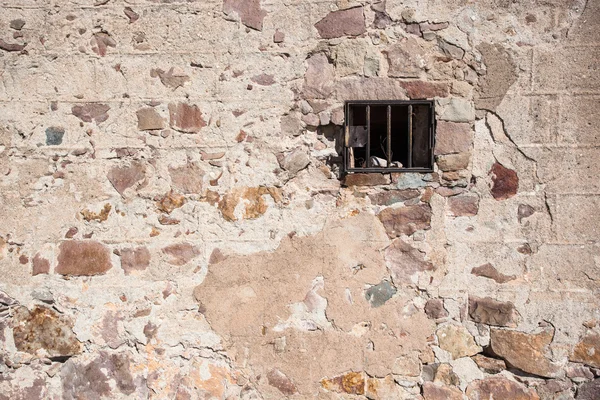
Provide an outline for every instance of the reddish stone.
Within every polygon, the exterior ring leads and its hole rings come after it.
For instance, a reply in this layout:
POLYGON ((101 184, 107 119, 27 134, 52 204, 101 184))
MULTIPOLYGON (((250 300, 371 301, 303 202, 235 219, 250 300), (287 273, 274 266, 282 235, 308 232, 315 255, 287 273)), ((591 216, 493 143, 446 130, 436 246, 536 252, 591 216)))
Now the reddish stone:
POLYGON ((471 357, 480 369, 487 373, 492 374, 500 373, 502 371, 506 369, 506 364, 503 360, 484 356, 482 354, 478 354, 471 357))
POLYGON ((505 275, 501 273, 490 263, 485 264, 478 267, 474 267, 471 272, 471 274, 491 279, 501 284, 516 279, 516 275, 505 275))
POLYGON ((343 184, 346 186, 370 186, 385 185, 390 184, 390 176, 386 174, 376 173, 352 173, 354 174, 349 174, 344 177, 343 184))
POLYGON ((267 374, 268 384, 276 388, 285 395, 290 396, 298 392, 297 388, 291 380, 287 376, 277 369, 273 367, 267 374))
POLYGON ((462 153, 445 155, 441 155, 436 157, 436 161, 440 170, 445 172, 450 171, 455 171, 467 169, 471 158, 471 154, 467 152, 462 153))
POLYGON ((426 302, 425 308, 425 312, 429 318, 434 319, 438 319, 447 317, 449 315, 448 311, 444 307, 444 303, 442 299, 431 299, 426 302))
POLYGON ((99 32, 94 34, 90 42, 92 46, 92 50, 97 54, 101 56, 105 56, 107 52, 108 47, 112 47, 115 48, 117 43, 108 33, 103 32, 99 32))
POLYGON ((196 133, 200 131, 200 129, 206 126, 206 122, 202 119, 202 113, 196 105, 190 105, 183 103, 169 104, 170 122, 170 126, 174 129, 186 133, 196 133))
POLYGON ((576 400, 600 400, 600 378, 593 381, 582 384, 579 388, 577 392, 576 400))
POLYGON ((166 194, 158 199, 157 204, 158 209, 169 214, 174 210, 181 207, 185 204, 185 199, 183 195, 177 194, 172 190, 166 194))
POLYGON ((140 271, 144 270, 149 266, 151 257, 149 250, 145 247, 139 247, 135 248, 130 248, 121 250, 121 266, 124 271, 125 275, 130 275, 134 271, 140 271))
POLYGON ((58 258, 58 263, 55 269, 55 272, 62 275, 89 276, 103 274, 112 268, 109 251, 107 247, 98 242, 90 241, 71 241, 63 241, 60 246, 60 252, 58 258))
POLYGON ((159 130, 164 128, 164 120, 158 113, 155 109, 150 107, 151 108, 144 108, 137 111, 136 113, 138 121, 138 130, 159 130))
POLYGON ((358 395, 364 395, 365 391, 365 378, 362 372, 349 372, 330 379, 322 379, 320 382, 323 388, 329 391, 358 395))
POLYGON ((349 9, 336 11, 331 12, 325 17, 316 23, 315 27, 318 31, 320 36, 325 39, 330 39, 345 36, 355 36, 363 34, 366 30, 363 12, 363 7, 357 7, 349 9))
POLYGON ((20 351, 36 355, 39 350, 44 350, 48 357, 66 357, 75 355, 81 353, 81 347, 80 343, 73 332, 73 322, 65 316, 59 314, 53 310, 48 308, 36 306, 31 311, 24 307, 20 307, 15 310, 13 316, 13 335, 16 348, 20 351))
POLYGON ((529 334, 521 332, 494 328, 490 332, 490 342, 491 350, 500 357, 506 360, 509 365, 531 374, 547 377, 555 377, 559 375, 561 368, 545 356, 548 351, 548 347, 552 341, 555 331, 551 328, 537 334, 529 334))
POLYGON ((408 97, 411 99, 430 99, 436 97, 447 97, 449 94, 448 85, 444 83, 435 82, 417 81, 401 81, 400 84, 407 92, 408 97))
POLYGON ((2 39, 0 39, 0 49, 8 52, 23 51, 26 46, 26 44, 22 45, 15 43, 9 43, 7 42, 2 39))
POLYGON ((430 227, 432 213, 431 208, 428 204, 421 204, 412 206, 384 209, 378 216, 385 228, 389 237, 396 237, 402 234, 411 235, 418 230, 429 229, 430 227))
POLYGON ((529 389, 522 385, 514 381, 501 377, 490 377, 485 379, 473 381, 467 388, 466 393, 469 399, 474 400, 493 400, 497 399, 524 400, 540 400, 534 389, 529 389))
POLYGON ((469 315, 472 320, 476 322, 490 325, 499 326, 512 327, 516 326, 517 313, 513 304, 509 302, 502 302, 494 300, 488 297, 485 298, 469 297, 469 315))
POLYGON ((171 177, 171 183, 172 187, 184 194, 202 194, 204 172, 197 163, 189 163, 185 165, 177 168, 169 167, 169 173, 171 177))
POLYGON ((251 80, 259 85, 264 86, 270 86, 277 82, 275 82, 273 75, 265 74, 261 74, 255 76, 251 78, 251 80))
POLYGON ((425 382, 423 385, 423 396, 424 400, 463 400, 463 394, 461 390, 456 387, 441 385, 431 382, 425 382))
POLYGON ((107 175, 108 179, 118 193, 123 196, 125 191, 144 179, 145 177, 145 168, 140 162, 132 162, 130 166, 120 167, 115 167, 111 168, 107 175))
POLYGON ((242 23, 250 28, 261 31, 263 26, 263 20, 267 13, 267 12, 260 8, 260 0, 224 0, 223 5, 223 12, 228 15, 233 13, 237 13, 242 23))
POLYGON ((107 113, 111 107, 105 104, 95 103, 88 103, 86 104, 73 106, 71 110, 72 114, 80 119, 85 122, 90 122, 94 121, 98 124, 107 120, 109 117, 107 113))
POLYGON ((519 181, 516 171, 507 168, 496 162, 492 167, 489 173, 492 175, 492 182, 491 195, 497 200, 502 200, 507 199, 515 195, 518 189, 519 181))
POLYGON ((596 333, 590 333, 583 337, 579 343, 575 347, 572 354, 569 359, 570 361, 583 363, 596 368, 600 368, 600 335, 596 333))
POLYGON ((32 276, 35 276, 41 274, 48 274, 50 270, 50 264, 49 260, 45 259, 46 258, 41 257, 40 253, 37 253, 34 257, 32 261, 32 276))
POLYGON ((394 284, 399 285, 403 284, 408 285, 412 283, 411 278, 413 274, 423 271, 430 271, 434 269, 433 265, 429 262, 426 262, 422 253, 405 242, 400 239, 395 239, 389 247, 385 249, 384 258, 393 278, 394 284))
POLYGON ((187 263, 201 253, 195 246, 188 243, 179 243, 177 244, 170 245, 162 249, 163 253, 173 257, 167 262, 173 265, 181 266, 187 263))
POLYGON ((334 89, 334 69, 332 64, 330 64, 326 55, 322 53, 317 53, 307 59, 307 68, 304 79, 303 93, 306 98, 317 99, 321 99, 329 97, 332 93, 334 89))
POLYGON ((389 206, 393 204, 418 197, 419 197, 421 191, 414 189, 407 189, 405 190, 388 190, 381 192, 369 195, 372 204, 389 206))
POLYGON ((277 29, 273 37, 274 44, 275 43, 280 43, 284 42, 285 38, 285 33, 280 31, 277 29))
POLYGON ((478 211, 479 203, 479 197, 475 196, 454 196, 448 198, 448 202, 450 210, 454 216, 473 216, 477 215, 478 211))
POLYGON ((467 152, 471 150, 473 139, 471 132, 471 126, 467 123, 459 123, 444 121, 437 121, 436 132, 435 155, 441 155, 446 154, 467 152))
POLYGON ((129 23, 133 23, 137 21, 139 18, 139 14, 138 14, 130 7, 125 7, 124 10, 125 15, 129 18, 129 23))
POLYGON ((26 255, 22 254, 19 258, 19 263, 23 265, 27 264, 29 262, 29 258, 26 255))
POLYGON ((436 193, 443 197, 449 197, 457 195, 466 191, 466 189, 465 188, 455 187, 450 188, 448 187, 443 187, 443 186, 435 189, 436 193))

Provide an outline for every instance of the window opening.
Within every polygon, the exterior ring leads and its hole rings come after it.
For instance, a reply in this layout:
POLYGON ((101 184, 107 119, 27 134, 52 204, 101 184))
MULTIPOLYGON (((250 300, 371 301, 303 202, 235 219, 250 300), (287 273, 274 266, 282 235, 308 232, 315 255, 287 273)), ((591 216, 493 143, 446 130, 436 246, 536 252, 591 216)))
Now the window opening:
POLYGON ((416 171, 429 172, 433 170, 434 123, 434 101, 394 101, 390 102, 370 101, 350 101, 346 103, 344 160, 345 170, 349 172, 389 172, 416 171))

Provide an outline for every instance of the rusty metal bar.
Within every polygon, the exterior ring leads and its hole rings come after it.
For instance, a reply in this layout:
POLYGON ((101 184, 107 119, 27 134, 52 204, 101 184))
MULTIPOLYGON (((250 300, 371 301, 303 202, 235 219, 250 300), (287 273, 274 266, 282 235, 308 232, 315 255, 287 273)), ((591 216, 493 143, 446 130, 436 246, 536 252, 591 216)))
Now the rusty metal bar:
POLYGON ((408 159, 408 168, 412 168, 412 160, 413 140, 413 121, 412 119, 413 109, 412 105, 408 105, 408 159))
POLYGON ((387 108, 387 167, 390 168, 391 166, 392 159, 391 152, 391 105, 388 105, 387 108))
POLYGON ((366 105, 366 115, 367 131, 367 135, 366 156, 366 166, 368 169, 371 165, 370 158, 370 145, 371 137, 370 132, 371 128, 370 113, 370 105, 366 105))

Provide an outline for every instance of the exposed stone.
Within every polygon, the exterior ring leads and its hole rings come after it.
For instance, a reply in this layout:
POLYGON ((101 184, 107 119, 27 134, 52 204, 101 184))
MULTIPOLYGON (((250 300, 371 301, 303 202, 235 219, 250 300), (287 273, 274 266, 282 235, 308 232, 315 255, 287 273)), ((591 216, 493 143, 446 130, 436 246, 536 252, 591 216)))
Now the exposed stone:
POLYGON ((401 386, 396 383, 393 376, 388 375, 384 378, 367 378, 365 394, 366 398, 376 400, 399 400, 408 399, 411 394, 401 386))
POLYGON ((482 350, 481 347, 476 344, 471 334, 461 325, 446 324, 439 328, 436 333, 440 348, 450 353, 454 359, 456 359, 467 356, 471 356, 478 353, 482 350))
POLYGON ((173 265, 181 266, 186 264, 194 258, 200 254, 200 250, 191 244, 187 243, 179 243, 177 244, 170 245, 162 249, 162 252, 170 256, 171 258, 167 262, 173 265))
POLYGON ((304 169, 310 164, 310 160, 306 153, 301 149, 297 149, 287 154, 281 158, 280 164, 281 168, 287 171, 291 176, 295 176, 299 172, 304 169))
POLYGON ((455 171, 460 170, 467 169, 471 158, 471 153, 460 153, 458 154, 452 154, 436 156, 436 162, 438 166, 441 171, 455 171))
POLYGON ((105 32, 96 32, 90 41, 90 43, 92 46, 92 50, 97 54, 103 57, 105 56, 109 47, 116 48, 117 42, 113 39, 111 35, 105 32))
POLYGON ((594 379, 594 374, 589 367, 581 364, 570 364, 565 368, 566 376, 575 382, 579 383, 587 381, 594 379))
POLYGON ((273 367, 267 374, 268 384, 278 389, 281 393, 285 395, 290 396, 298 392, 297 388, 293 383, 287 376, 277 369, 273 367))
POLYGON ((346 186, 371 186, 386 185, 390 184, 390 176, 386 174, 376 173, 351 173, 353 174, 348 174, 344 177, 343 184, 346 186))
POLYGON ((474 267, 471 271, 471 274, 491 279, 501 284, 514 280, 517 277, 514 275, 505 275, 501 273, 490 263, 486 263, 478 267, 474 267))
POLYGON ((321 380, 321 386, 328 391, 358 395, 364 395, 365 391, 365 379, 363 373, 359 372, 350 372, 330 379, 328 378, 321 380))
POLYGON ((474 355, 472 358, 479 368, 485 372, 491 374, 496 374, 501 372, 506 369, 506 365, 503 360, 489 357, 487 357, 481 354, 474 355))
POLYGON ((205 173, 203 169, 196 163, 188 163, 179 167, 169 167, 169 173, 171 177, 171 186, 178 191, 184 194, 201 194, 203 187, 203 181, 205 173))
POLYGON ((128 17, 129 21, 130 24, 136 22, 139 18, 139 14, 134 11, 131 7, 125 7, 124 10, 124 14, 128 17))
POLYGON ((50 261, 40 255, 40 253, 37 253, 34 257, 32 261, 32 276, 35 276, 41 274, 48 274, 50 270, 50 261))
POLYGON ((103 222, 107 220, 112 207, 109 203, 105 203, 103 207, 99 212, 95 212, 91 211, 86 208, 80 212, 84 220, 90 222, 90 221, 103 222))
POLYGON ((499 356, 506 360, 509 365, 529 373, 545 377, 555 377, 560 374, 560 370, 559 366, 554 364, 546 356, 549 345, 552 341, 554 333, 553 329, 547 329, 540 333, 536 334, 529 334, 515 331, 493 328, 490 332, 490 343, 492 351, 499 356))
POLYGON ((477 215, 479 208, 479 196, 454 196, 447 199, 450 210, 454 216, 473 216, 477 215))
POLYGON ((423 383, 423 400, 463 400, 463 393, 458 388, 450 386, 442 385, 436 383, 428 382, 423 383))
POLYGON ((378 192, 373 194, 368 194, 372 204, 379 205, 389 206, 396 203, 415 198, 420 196, 420 191, 415 189, 408 189, 404 190, 386 190, 382 192, 378 192))
POLYGON ((132 187, 145 179, 145 169, 144 165, 135 161, 128 166, 118 167, 114 167, 109 170, 107 177, 110 182, 120 195, 124 196, 126 190, 132 187))
POLYGON ((171 128, 184 133, 196 133, 206 126, 206 123, 202 117, 202 113, 197 105, 189 105, 185 103, 169 103, 170 124, 171 128))
MULTIPOLYGON (((417 39, 413 38, 404 39, 386 50, 382 53, 386 56, 389 66, 388 71, 388 77, 401 78, 418 78, 425 64, 424 55, 424 51, 417 39)), ((411 87, 416 92, 420 85, 425 90, 425 85, 406 83, 404 82, 399 84, 408 91, 411 87)), ((441 87, 434 85, 426 89, 435 91, 442 90, 441 87)))
POLYGON ((22 44, 13 43, 9 43, 2 39, 0 39, 0 49, 9 52, 14 52, 21 51, 25 50, 26 44, 20 45, 22 44))
POLYGON ((337 38, 343 36, 355 36, 363 34, 366 30, 362 6, 353 8, 331 12, 326 16, 315 24, 315 27, 323 39, 328 39, 337 38))
POLYGON ((163 85, 170 88, 174 90, 178 88, 183 86, 186 82, 190 81, 190 77, 179 71, 175 71, 175 67, 171 67, 168 72, 158 68, 156 69, 151 69, 150 73, 151 77, 158 77, 163 85))
MULTIPOLYGON (((436 97, 447 97, 449 94, 448 85, 444 83, 434 82, 429 82, 417 80, 418 81, 400 81, 401 86, 405 88, 408 96, 411 99, 432 99, 436 97)), ((438 129, 439 131, 439 124, 438 129)))
POLYGON ((436 129, 435 155, 469 152, 471 149, 473 141, 470 125, 466 123, 459 123, 444 121, 438 121, 436 129))
POLYGON ((424 257, 422 253, 400 239, 396 239, 392 243, 384 252, 384 257, 389 270, 391 272, 393 281, 396 286, 412 284, 411 276, 416 273, 424 271, 430 271, 434 269, 433 265, 429 262, 424 261, 424 257))
POLYGON ((522 385, 514 381, 501 377, 491 377, 474 381, 466 388, 466 394, 470 400, 491 400, 500 399, 523 400, 540 400, 534 389, 529 389, 522 385))
POLYGON ((114 397, 118 394, 112 391, 111 385, 125 395, 131 395, 137 390, 132 376, 129 357, 125 353, 119 354, 109 354, 105 352, 100 352, 97 358, 85 364, 77 360, 72 359, 67 361, 61 370, 60 375, 62 383, 63 394, 63 398, 68 399, 92 399, 96 399, 106 397, 114 397))
POLYGON ((397 358, 394 363, 392 370, 392 374, 399 375, 409 377, 416 377, 421 375, 421 363, 417 353, 410 353, 397 358))
POLYGON ((107 120, 109 116, 108 113, 111 107, 105 104, 97 103, 87 103, 83 105, 77 105, 72 107, 71 111, 73 115, 85 122, 90 122, 94 121, 99 124, 107 120))
POLYGON ((428 204, 422 204, 418 205, 393 208, 385 208, 378 216, 385 228, 387 233, 391 238, 399 236, 402 234, 411 235, 418 230, 425 230, 430 228, 431 218, 432 213, 431 208, 428 204))
POLYGON ((269 195, 276 203, 282 202, 281 193, 279 189, 272 187, 248 187, 246 188, 236 188, 222 197, 218 204, 218 206, 225 220, 230 221, 236 221, 238 218, 235 212, 240 200, 244 205, 244 210, 241 216, 245 219, 256 219, 265 213, 268 209, 268 205, 264 198, 265 195, 269 195))
POLYGON ((172 190, 163 196, 158 199, 157 204, 157 208, 161 211, 170 214, 174 210, 181 207, 185 204, 185 197, 182 195, 175 192, 172 190))
POLYGON ((478 87, 475 98, 475 106, 479 109, 485 109, 495 111, 509 89, 517 81, 517 67, 510 53, 500 44, 482 43, 477 48, 482 55, 483 61, 486 67, 486 74, 480 78, 478 87))
POLYGON ((476 322, 496 326, 515 327, 518 315, 513 303, 508 302, 502 302, 494 300, 488 297, 484 298, 481 298, 469 296, 469 315, 472 320, 476 322))
POLYGON ((283 43, 285 40, 285 33, 280 31, 277 29, 273 36, 273 39, 274 43, 283 43))
POLYGON ((62 141, 65 133, 65 129, 61 127, 49 127, 45 130, 46 136, 46 144, 49 145, 58 145, 62 144, 62 141))
POLYGON ((260 7, 260 0, 223 0, 223 12, 227 15, 231 16, 235 13, 243 24, 248 27, 256 30, 261 31, 263 27, 263 20, 268 13, 260 7))
POLYGON ((365 290, 365 297, 372 307, 378 307, 382 306, 382 305, 396 294, 397 290, 390 282, 384 280, 384 281, 365 290))
POLYGON ((270 86, 276 83, 274 79, 273 75, 267 74, 261 74, 252 77, 251 80, 259 85, 264 86, 270 86))
POLYGON ((313 98, 320 99, 329 97, 334 90, 334 69, 332 64, 330 64, 326 55, 322 53, 317 53, 307 59, 307 68, 304 79, 303 93, 306 98, 313 98))
POLYGON ((581 385, 578 390, 575 398, 578 400, 600 400, 600 379, 595 379, 595 380, 588 382, 581 385))
POLYGON ((573 394, 571 390, 573 384, 568 380, 549 379, 536 387, 536 390, 541 399, 542 400, 551 400, 574 399, 573 394))
POLYGON ((320 119, 317 114, 312 113, 305 115, 302 116, 301 119, 307 126, 312 127, 318 127, 320 124, 320 119))
POLYGON ((13 335, 16 348, 20 351, 52 358, 57 357, 69 357, 81 353, 81 346, 73 331, 73 324, 71 320, 65 316, 57 314, 54 310, 44 307, 35 306, 31 311, 24 307, 20 307, 13 311, 13 335), (38 353, 41 349, 42 353, 38 353))
POLYGON ((452 365, 446 363, 442 363, 437 366, 435 373, 435 376, 433 380, 434 383, 446 385, 451 386, 458 386, 460 383, 460 379, 457 374, 453 370, 452 365))
POLYGON ((449 57, 459 60, 463 59, 465 52, 462 48, 454 44, 448 42, 440 38, 438 40, 438 44, 442 53, 449 57))
POLYGON ((442 107, 440 118, 442 120, 454 122, 472 122, 475 118, 475 110, 471 102, 465 99, 458 98, 454 97, 455 98, 443 99, 438 100, 438 104, 442 107))
POLYGON ((596 333, 587 333, 574 348, 569 360, 575 362, 580 362, 596 368, 600 368, 600 334, 596 333))
POLYGON ((165 128, 164 120, 153 107, 139 109, 136 113, 138 121, 138 130, 159 130, 165 128))
POLYGON ((435 189, 435 193, 436 193, 443 197, 449 197, 457 195, 466 192, 465 188, 455 187, 448 187, 442 186, 435 189))
POLYGON ((448 311, 444 308, 444 301, 441 299, 431 299, 426 302, 425 308, 425 312, 429 318, 436 319, 444 318, 449 315, 448 311))
POLYGON ((91 241, 83 241, 69 240, 61 243, 59 249, 58 262, 54 272, 62 275, 85 276, 90 276, 103 274, 112 268, 112 265, 108 248, 99 242, 91 241))
POLYGON ((15 19, 10 21, 10 28, 13 29, 20 31, 26 23, 23 19, 15 19))
POLYGON ((519 204, 518 209, 518 222, 521 223, 523 219, 527 218, 535 213, 535 209, 532 206, 524 204, 519 204))
POLYGON ((125 275, 130 275, 134 271, 143 271, 149 266, 151 257, 149 251, 146 247, 140 246, 141 247, 123 249, 120 251, 121 257, 121 266, 124 271, 125 275))
POLYGON ((504 200, 514 196, 517 192, 519 184, 519 180, 516 171, 507 168, 496 161, 489 172, 492 177, 491 195, 497 200, 504 200))

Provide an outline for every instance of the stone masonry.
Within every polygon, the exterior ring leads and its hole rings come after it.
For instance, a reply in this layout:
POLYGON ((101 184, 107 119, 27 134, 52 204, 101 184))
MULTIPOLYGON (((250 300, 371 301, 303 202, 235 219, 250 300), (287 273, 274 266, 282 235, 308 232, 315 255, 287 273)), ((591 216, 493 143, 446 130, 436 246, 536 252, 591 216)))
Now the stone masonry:
POLYGON ((0 0, 0 379, 0 399, 225 399, 600 400, 600 184, 595 172, 600 165, 600 0, 0 0), (433 173, 341 174, 343 101, 431 99, 436 103, 435 169, 433 173))

